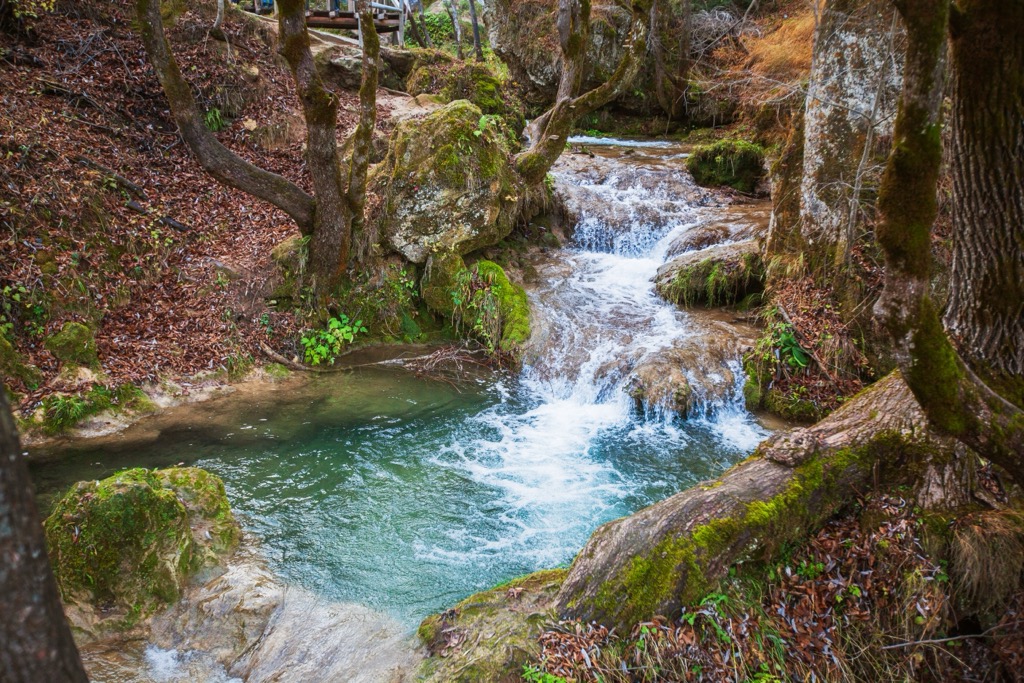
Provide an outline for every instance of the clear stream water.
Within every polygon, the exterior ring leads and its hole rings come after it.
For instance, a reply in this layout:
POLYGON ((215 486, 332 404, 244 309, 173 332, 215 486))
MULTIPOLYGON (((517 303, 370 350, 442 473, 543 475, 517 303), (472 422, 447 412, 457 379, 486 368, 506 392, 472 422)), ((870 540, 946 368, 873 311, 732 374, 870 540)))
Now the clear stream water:
MULTIPOLYGON (((70 449, 58 462, 33 468, 40 492, 55 492, 75 480, 100 478, 122 467, 185 464, 206 468, 222 477, 239 520, 259 539, 272 569, 287 581, 330 600, 359 603, 387 613, 412 630, 424 616, 447 607, 471 593, 533 570, 567 564, 599 524, 629 513, 716 474, 747 454, 767 433, 744 411, 737 390, 703 408, 702 417, 685 421, 659 410, 638 411, 623 389, 631 366, 689 336, 708 333, 698 322, 654 296, 651 281, 672 237, 700 223, 710 210, 695 205, 694 195, 679 197, 679 184, 688 182, 679 160, 681 150, 663 145, 622 154, 622 148, 605 148, 606 171, 560 165, 555 172, 558 187, 583 192, 574 244, 538 265, 539 283, 530 293, 540 341, 518 378, 489 377, 458 386, 418 378, 400 369, 376 367, 275 385, 258 394, 242 393, 189 409, 189 423, 165 426, 153 442, 70 449)), ((150 652, 151 667, 174 665, 174 653, 150 652)))

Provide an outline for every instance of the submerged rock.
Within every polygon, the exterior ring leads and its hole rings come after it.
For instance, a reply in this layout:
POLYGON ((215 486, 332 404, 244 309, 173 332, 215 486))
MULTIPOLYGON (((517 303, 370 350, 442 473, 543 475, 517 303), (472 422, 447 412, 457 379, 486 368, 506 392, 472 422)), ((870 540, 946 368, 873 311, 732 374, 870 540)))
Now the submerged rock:
POLYGON ((510 162, 511 141, 508 130, 497 117, 485 117, 479 107, 461 99, 436 110, 421 119, 400 122, 393 133, 385 160, 372 171, 372 191, 384 198, 375 218, 382 237, 390 247, 414 263, 425 263, 431 254, 442 252, 463 255, 477 249, 495 244, 509 234, 514 224, 523 187, 510 162))
POLYGON ((124 471, 101 481, 78 482, 57 504, 44 525, 51 562, 72 624, 87 633, 130 628, 143 618, 178 599, 189 577, 236 544, 240 532, 228 505, 223 483, 218 477, 198 468, 174 468, 152 471, 139 468, 124 471))
POLYGON ((712 307, 736 303, 749 294, 760 291, 763 285, 763 266, 758 243, 752 240, 722 245, 702 250, 685 253, 659 268, 655 281, 657 293, 667 300, 686 307, 697 306, 712 307))
POLYGON ((422 622, 418 634, 432 656, 423 661, 415 680, 431 683, 476 683, 484 680, 493 683, 517 683, 522 680, 522 666, 539 657, 540 647, 537 638, 546 627, 556 621, 552 608, 554 598, 566 575, 565 570, 547 570, 533 573, 489 590, 472 595, 442 614, 430 616, 422 622))

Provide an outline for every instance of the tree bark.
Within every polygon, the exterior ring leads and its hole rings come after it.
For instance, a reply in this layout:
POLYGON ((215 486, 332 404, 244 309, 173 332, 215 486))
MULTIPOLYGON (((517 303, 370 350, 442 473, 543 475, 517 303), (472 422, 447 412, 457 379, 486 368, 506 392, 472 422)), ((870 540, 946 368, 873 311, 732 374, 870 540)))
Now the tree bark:
POLYGON ((225 35, 222 28, 225 14, 227 0, 216 0, 217 4, 217 11, 214 23, 211 28, 211 34, 218 39, 224 39, 225 35))
POLYGON ((529 186, 540 183, 565 147, 565 143, 574 122, 612 100, 635 79, 647 47, 648 25, 651 0, 634 0, 631 4, 632 17, 630 31, 626 38, 625 51, 614 73, 605 83, 581 95, 576 95, 582 84, 586 69, 586 52, 589 42, 590 0, 560 0, 557 23, 562 55, 562 72, 555 104, 550 109, 533 121, 527 129, 530 146, 515 156, 516 169, 529 186))
POLYGON ((420 0, 419 7, 419 12, 420 22, 423 27, 424 40, 427 48, 433 48, 432 38, 428 29, 425 17, 424 0, 420 0))
POLYGON ((279 0, 279 29, 281 44, 280 52, 291 68, 307 129, 306 157, 316 201, 309 255, 309 272, 315 280, 314 288, 320 290, 328 289, 338 282, 347 264, 351 240, 351 215, 338 158, 336 135, 338 100, 335 94, 326 89, 314 62, 305 21, 305 4, 303 0, 279 0))
POLYGON ((897 0, 896 4, 906 24, 908 36, 903 91, 894 128, 894 142, 879 188, 877 238, 884 252, 886 264, 884 290, 875 309, 895 343, 896 358, 908 384, 935 429, 957 439, 1007 471, 1019 483, 1024 485, 1024 412, 991 390, 961 361, 944 330, 936 307, 930 298, 931 230, 936 214, 936 188, 941 160, 940 113, 943 93, 947 20, 950 0, 897 0))
POLYGON ((352 153, 348 169, 346 198, 351 216, 351 234, 358 235, 364 228, 368 172, 374 131, 376 122, 376 93, 378 82, 378 66, 380 47, 378 34, 373 23, 372 10, 368 0, 360 0, 360 22, 363 28, 362 79, 359 92, 360 108, 359 122, 353 136, 352 153))
POLYGON ((469 6, 473 35, 475 58, 477 62, 483 62, 484 58, 481 45, 480 35, 475 0, 469 0, 469 6))
POLYGON ((455 0, 444 0, 443 3, 452 21, 454 37, 455 39, 457 56, 459 60, 463 60, 464 56, 462 46, 462 36, 458 10, 455 0))
POLYGON ((868 489, 876 472, 900 472, 908 453, 952 451, 953 443, 928 430, 927 420, 897 371, 881 380, 817 425, 774 436, 760 445, 754 455, 711 482, 706 482, 624 518, 605 524, 596 531, 574 561, 556 600, 556 608, 562 617, 596 621, 627 634, 634 624, 658 614, 673 617, 683 604, 696 604, 738 562, 769 557, 786 543, 800 540, 843 507, 855 492, 868 489))
POLYGON ((187 82, 183 78, 167 43, 161 16, 159 0, 136 0, 136 13, 144 46, 170 104, 172 115, 184 140, 205 170, 220 182, 266 201, 281 209, 296 223, 303 234, 311 234, 314 228, 315 203, 312 197, 295 184, 281 176, 257 167, 239 157, 223 146, 207 128, 187 82))
POLYGON ((0 381, 0 615, 0 683, 87 682, 87 677, 63 612, 58 590, 48 559, 42 526, 29 473, 19 443, 3 386, 0 381))
MULTIPOLYGON (((1017 0, 998 2, 990 0, 962 0, 953 18, 950 43, 953 78, 952 136, 953 208, 954 231, 950 299, 945 316, 946 326, 966 361, 984 376, 994 375, 1024 383, 1024 123, 1024 2, 1017 0)), ((1018 388, 1017 405, 1024 408, 1024 386, 1018 388)))

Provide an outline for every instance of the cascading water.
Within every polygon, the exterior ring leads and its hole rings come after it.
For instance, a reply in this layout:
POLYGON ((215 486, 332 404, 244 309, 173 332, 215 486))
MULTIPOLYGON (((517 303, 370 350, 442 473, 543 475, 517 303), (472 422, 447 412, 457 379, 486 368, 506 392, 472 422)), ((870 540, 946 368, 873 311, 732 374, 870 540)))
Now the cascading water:
MULTIPOLYGON (((538 279, 530 294, 535 333, 525 370, 516 379, 486 380, 458 389, 393 370, 375 369, 269 388, 162 418, 190 421, 187 425, 166 423, 142 457, 137 444, 79 449, 54 465, 35 468, 38 487, 52 491, 76 479, 99 478, 120 467, 195 464, 221 475, 243 526, 258 538, 269 569, 307 597, 334 606, 351 604, 362 620, 370 607, 390 632, 409 632, 422 617, 513 576, 571 561, 595 527, 713 476, 747 453, 766 434, 743 409, 736 385, 741 379, 733 327, 719 317, 685 313, 655 296, 651 281, 675 237, 722 210, 680 170, 681 149, 658 144, 606 149, 595 157, 569 156, 554 169, 556 188, 578 220, 571 246, 537 262, 538 279), (667 358, 679 364, 695 398, 689 421, 656 403, 640 407, 628 393, 640 372, 667 358)), ((142 681, 203 680, 194 670, 205 658, 187 650, 200 646, 178 637, 172 650, 149 649, 126 667, 93 660, 93 680, 142 681)), ((207 680, 225 680, 225 673, 210 671, 207 680)))

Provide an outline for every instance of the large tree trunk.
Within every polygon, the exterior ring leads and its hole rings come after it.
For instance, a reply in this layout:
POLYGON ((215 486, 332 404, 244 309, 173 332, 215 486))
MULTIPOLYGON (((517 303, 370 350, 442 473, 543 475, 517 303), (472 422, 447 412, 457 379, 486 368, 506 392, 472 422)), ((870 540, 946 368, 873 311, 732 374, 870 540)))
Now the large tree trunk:
POLYGON ((950 301, 944 318, 967 363, 998 384, 1009 382, 1018 385, 1011 399, 1024 408, 1024 2, 1016 1, 963 0, 951 24, 951 65, 953 70, 952 149, 954 235, 950 301))
POLYGON ((143 44, 169 102, 173 117, 183 139, 205 170, 220 182, 266 201, 278 207, 294 220, 303 234, 311 234, 314 228, 314 199, 297 185, 278 175, 257 167, 239 157, 223 146, 207 128, 187 82, 183 78, 167 43, 161 16, 159 0, 136 0, 136 13, 143 44))
POLYGON ((875 138, 890 135, 900 84, 900 63, 894 40, 899 29, 888 0, 829 0, 823 4, 815 33, 813 57, 804 114, 803 168, 801 181, 799 222, 792 227, 801 233, 805 263, 817 281, 832 283, 845 276, 850 250, 862 236, 858 229, 864 222, 860 212, 863 188, 877 182, 882 167, 873 157, 875 138))
POLYGON ((0 683, 40 683, 87 682, 87 678, 62 609, 57 586, 48 559, 43 531, 28 470, 18 441, 3 385, 0 380, 0 616, 0 683))
POLYGON ((282 54, 291 68, 304 115, 307 129, 306 157, 316 199, 313 230, 309 252, 309 271, 315 281, 314 288, 323 291, 335 285, 346 268, 351 242, 351 212, 345 197, 346 191, 339 164, 336 137, 338 101, 336 95, 326 89, 314 62, 305 23, 305 0, 279 0, 279 28, 282 54))
MULTIPOLYGON (((936 188, 941 160, 940 112, 943 95, 947 19, 950 0, 900 0, 896 3, 905 21, 908 35, 903 92, 895 125, 893 147, 879 188, 877 237, 886 257, 885 286, 876 310, 894 341, 897 362, 934 428, 957 439, 1005 469, 1019 483, 1024 484, 1024 412, 990 389, 959 358, 944 330, 937 309, 930 296, 931 230, 936 214, 936 188)), ((980 8, 994 13, 1007 6, 1000 0, 973 1, 963 20, 971 21, 980 8)), ((962 102, 957 107, 984 107, 989 103, 962 102)), ((1002 260, 1019 258, 1018 251, 996 257, 1002 260)), ((1019 41, 1019 35, 1009 30, 1007 41, 1019 41)), ((1000 109, 986 112, 988 116, 1000 117, 1000 109)), ((973 45, 968 49, 988 49, 973 45)))
POLYGON ((562 56, 562 72, 556 101, 552 108, 532 121, 527 131, 530 141, 529 147, 515 157, 516 168, 529 186, 540 183, 565 147, 565 143, 574 122, 612 100, 636 78, 646 51, 651 0, 634 0, 631 4, 632 15, 630 32, 626 38, 624 53, 615 71, 605 83, 577 97, 586 72, 586 54, 589 43, 590 0, 560 0, 557 22, 562 56))
POLYGON ((754 456, 734 467, 715 481, 703 483, 632 515, 600 526, 576 558, 556 599, 557 610, 566 617, 594 620, 627 634, 634 624, 658 614, 672 616, 682 605, 698 603, 737 562, 770 556, 788 542, 799 541, 844 506, 855 492, 867 490, 874 475, 900 471, 906 459, 930 452, 937 460, 952 452, 953 443, 928 430, 927 421, 899 374, 894 372, 816 425, 773 437, 760 446, 754 456))

